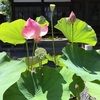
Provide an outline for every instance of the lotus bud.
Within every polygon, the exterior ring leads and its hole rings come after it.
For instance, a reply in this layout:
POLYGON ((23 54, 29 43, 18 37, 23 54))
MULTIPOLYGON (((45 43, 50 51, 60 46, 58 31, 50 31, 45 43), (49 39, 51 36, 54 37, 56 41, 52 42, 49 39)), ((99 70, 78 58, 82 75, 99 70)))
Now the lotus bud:
POLYGON ((50 10, 53 12, 55 8, 55 4, 50 4, 50 10))
POLYGON ((76 17, 73 11, 70 13, 69 19, 72 24, 75 22, 76 18, 76 17))

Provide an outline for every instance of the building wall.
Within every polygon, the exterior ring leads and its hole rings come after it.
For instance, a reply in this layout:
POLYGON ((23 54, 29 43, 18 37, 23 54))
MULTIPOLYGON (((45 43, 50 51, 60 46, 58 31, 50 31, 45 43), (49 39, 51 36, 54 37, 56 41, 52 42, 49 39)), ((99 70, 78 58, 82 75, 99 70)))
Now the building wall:
POLYGON ((41 2, 41 0, 14 0, 14 2, 41 2))
MULTIPOLYGON (((41 2, 43 0, 14 0, 14 2, 41 2)), ((44 2, 71 2, 71 0, 44 0, 44 2)))

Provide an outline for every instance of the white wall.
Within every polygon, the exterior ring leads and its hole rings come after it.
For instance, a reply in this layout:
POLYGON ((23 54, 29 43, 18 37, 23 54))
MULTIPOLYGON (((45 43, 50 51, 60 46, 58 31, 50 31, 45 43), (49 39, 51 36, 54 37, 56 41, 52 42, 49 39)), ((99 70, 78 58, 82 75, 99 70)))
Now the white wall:
MULTIPOLYGON (((41 0, 14 0, 14 2, 41 2, 41 0)), ((72 0, 44 0, 44 2, 70 2, 72 0)))
POLYGON ((41 2, 41 0, 14 0, 14 2, 41 2))
POLYGON ((71 0, 44 0, 44 2, 71 2, 71 0))

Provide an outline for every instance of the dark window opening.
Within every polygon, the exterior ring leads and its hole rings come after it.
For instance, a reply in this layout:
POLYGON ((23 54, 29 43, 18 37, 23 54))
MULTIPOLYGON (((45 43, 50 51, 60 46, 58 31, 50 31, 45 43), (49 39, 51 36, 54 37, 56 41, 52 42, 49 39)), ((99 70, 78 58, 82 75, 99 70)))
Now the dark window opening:
MULTIPOLYGON (((37 16, 38 17, 42 15, 49 21, 49 31, 47 36, 46 37, 52 36, 51 35, 51 27, 50 23, 51 23, 50 19, 51 15, 50 7, 49 7, 51 3, 50 2, 38 3, 40 2, 35 3, 37 2, 28 3, 22 2, 24 3, 14 3, 14 15, 13 20, 17 19, 22 18, 26 20, 30 17, 31 18, 35 20, 37 16)), ((53 16, 53 22, 55 26, 57 24, 57 20, 61 19, 60 18, 69 16, 69 15, 71 11, 71 3, 69 2, 57 2, 55 3, 56 2, 52 3, 56 5, 53 16)), ((58 36, 62 36, 63 38, 63 34, 56 29, 54 28, 55 35, 58 36)))

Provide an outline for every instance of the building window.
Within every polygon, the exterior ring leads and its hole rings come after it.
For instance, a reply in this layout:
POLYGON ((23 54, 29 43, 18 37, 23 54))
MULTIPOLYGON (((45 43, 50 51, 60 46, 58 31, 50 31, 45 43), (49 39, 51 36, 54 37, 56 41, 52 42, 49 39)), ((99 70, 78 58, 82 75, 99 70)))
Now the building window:
MULTIPOLYGON (((59 2, 61 0, 52 0, 54 2, 48 2, 51 1, 51 0, 44 0, 44 3, 43 1, 39 2, 32 2, 33 1, 37 1, 35 0, 30 0, 31 2, 21 2, 24 0, 20 0, 20 2, 19 2, 16 0, 15 0, 14 5, 14 14, 13 16, 14 20, 21 18, 25 19, 26 21, 29 17, 35 20, 37 16, 38 17, 42 15, 49 21, 50 24, 50 16, 51 14, 50 7, 49 7, 51 3, 55 4, 56 6, 55 10, 54 11, 53 19, 54 25, 58 22, 56 21, 63 17, 69 16, 69 15, 71 11, 71 3, 69 1, 71 0, 62 0, 63 1, 59 2)), ((51 28, 50 26, 52 25, 49 25, 49 33, 51 33, 51 28)), ((54 29, 55 32, 58 32, 58 30, 54 29)), ((61 32, 60 31, 58 35, 57 33, 57 36, 60 35, 61 32)))
POLYGON ((25 6, 27 7, 15 7, 15 19, 23 18, 23 19, 27 20, 29 17, 35 20, 37 16, 40 16, 41 14, 41 7, 37 7, 39 6, 35 7, 34 6, 32 7, 33 6, 29 7, 25 6))

